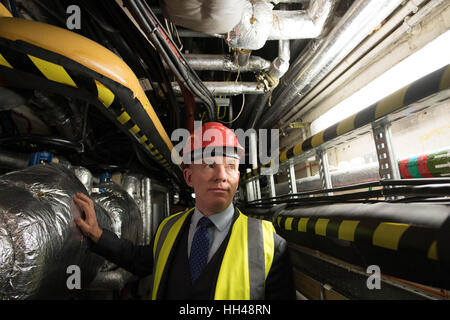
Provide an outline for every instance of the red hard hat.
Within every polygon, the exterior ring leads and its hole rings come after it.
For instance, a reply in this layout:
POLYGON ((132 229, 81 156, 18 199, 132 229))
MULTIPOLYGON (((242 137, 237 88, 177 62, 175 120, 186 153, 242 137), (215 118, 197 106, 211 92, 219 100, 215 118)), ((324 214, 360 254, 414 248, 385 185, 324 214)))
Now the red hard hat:
POLYGON ((202 156, 202 152, 195 152, 198 151, 202 151, 205 149, 209 149, 211 156, 225 156, 240 159, 244 153, 244 149, 240 144, 234 132, 220 123, 216 122, 209 122, 200 127, 196 128, 193 134, 190 135, 183 150, 183 162, 186 164, 188 159, 192 160, 197 159, 202 156))

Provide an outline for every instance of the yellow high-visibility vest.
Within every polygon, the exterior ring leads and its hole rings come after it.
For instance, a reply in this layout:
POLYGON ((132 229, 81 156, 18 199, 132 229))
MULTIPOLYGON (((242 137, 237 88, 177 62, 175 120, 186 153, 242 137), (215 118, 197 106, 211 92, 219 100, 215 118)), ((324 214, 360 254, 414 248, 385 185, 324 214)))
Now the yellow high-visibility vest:
MULTIPOLYGON (((265 281, 272 264, 274 255, 274 236, 275 230, 271 222, 247 217, 238 210, 239 215, 232 227, 230 238, 220 268, 215 289, 214 300, 249 300, 264 299, 265 287, 265 281)), ((162 276, 167 266, 167 261, 173 249, 173 245, 186 219, 194 208, 185 211, 166 218, 160 225, 157 231, 154 243, 153 252, 154 261, 153 268, 153 284, 152 299, 157 298, 162 276)))

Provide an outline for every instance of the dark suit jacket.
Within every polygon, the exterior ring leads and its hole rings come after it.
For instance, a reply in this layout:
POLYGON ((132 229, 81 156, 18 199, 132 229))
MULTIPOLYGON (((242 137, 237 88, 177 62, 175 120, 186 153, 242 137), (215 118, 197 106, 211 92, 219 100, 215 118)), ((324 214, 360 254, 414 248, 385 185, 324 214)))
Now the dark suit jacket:
MULTIPOLYGON (((167 261, 169 267, 161 280, 158 298, 167 299, 213 299, 215 286, 220 266, 232 228, 216 253, 208 264, 194 287, 190 282, 187 255, 187 235, 192 213, 185 221, 174 244, 172 252, 167 261)), ((117 265, 143 278, 152 273, 153 263, 153 239, 151 245, 138 246, 127 240, 119 238, 113 233, 105 229, 97 244, 93 245, 91 249, 117 265)), ((291 266, 288 254, 286 241, 278 235, 274 234, 275 251, 272 265, 266 280, 265 299, 295 299, 295 291, 291 266)), ((233 224, 239 214, 235 209, 233 224)))

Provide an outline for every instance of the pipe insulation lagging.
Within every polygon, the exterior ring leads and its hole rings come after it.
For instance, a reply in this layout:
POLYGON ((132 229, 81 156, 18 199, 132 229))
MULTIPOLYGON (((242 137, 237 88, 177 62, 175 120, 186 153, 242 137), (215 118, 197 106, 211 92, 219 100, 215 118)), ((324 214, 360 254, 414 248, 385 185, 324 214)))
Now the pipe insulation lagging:
POLYGON ((311 0, 308 10, 302 11, 281 11, 273 10, 273 27, 270 32, 267 40, 278 40, 301 39, 309 39, 318 38, 321 34, 328 18, 333 10, 337 1, 333 0, 311 0))
POLYGON ((257 50, 263 47, 272 29, 273 15, 272 10, 274 5, 262 0, 257 0, 253 1, 246 1, 241 21, 229 32, 227 40, 230 47, 235 48, 239 48, 249 50, 257 50))
POLYGON ((183 27, 208 34, 217 34, 229 32, 240 20, 243 13, 244 7, 246 0, 192 0, 188 1, 184 0, 162 0, 161 5, 163 13, 169 16, 172 22, 183 27))
POLYGON ((227 41, 230 47, 251 50, 257 50, 263 47, 267 40, 311 39, 319 37, 323 29, 325 24, 336 4, 336 0, 311 0, 308 10, 272 10, 274 6, 267 1, 261 0, 253 0, 245 3, 244 9, 241 20, 228 34, 227 41))
POLYGON ((234 62, 230 55, 204 54, 186 54, 185 56, 186 60, 193 69, 202 71, 207 70, 214 70, 234 72, 262 71, 263 70, 269 69, 271 63, 269 61, 257 56, 249 56, 248 63, 244 66, 240 66, 234 62))
MULTIPOLYGON (((86 288, 106 261, 88 250, 90 244, 75 225, 73 219, 82 215, 82 213, 72 198, 76 192, 86 193, 86 189, 73 173, 61 165, 53 164, 41 164, 0 176, 0 299, 60 299, 71 298, 81 290, 70 290, 67 285, 71 270, 70 266, 79 267, 80 285, 81 289, 86 288)), ((111 220, 103 208, 95 204, 94 208, 101 228, 112 229, 111 220)), ((78 283, 74 279, 73 286, 78 283)))
MULTIPOLYGON (((448 275, 450 268, 450 248, 449 244, 450 224, 450 206, 441 204, 419 203, 389 203, 381 202, 374 204, 360 203, 356 204, 334 204, 303 206, 288 206, 280 211, 279 215, 274 218, 274 225, 278 233, 289 242, 322 252, 333 257, 357 266, 377 265, 384 274, 438 288, 450 289, 450 279, 448 275)), ((247 210, 247 214, 252 214, 252 210, 247 210)))

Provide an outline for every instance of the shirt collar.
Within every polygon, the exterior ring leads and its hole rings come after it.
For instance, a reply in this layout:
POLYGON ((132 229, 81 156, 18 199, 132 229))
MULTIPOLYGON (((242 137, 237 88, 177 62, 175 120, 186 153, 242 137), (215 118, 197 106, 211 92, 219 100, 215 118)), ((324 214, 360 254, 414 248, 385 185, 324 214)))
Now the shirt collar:
MULTIPOLYGON (((228 224, 229 224, 233 217, 234 213, 234 207, 232 203, 231 203, 228 208, 221 212, 208 216, 208 217, 219 231, 223 231, 228 224)), ((195 226, 197 226, 198 221, 204 216, 201 212, 196 206, 194 212, 194 213, 191 219, 191 223, 195 226)))

